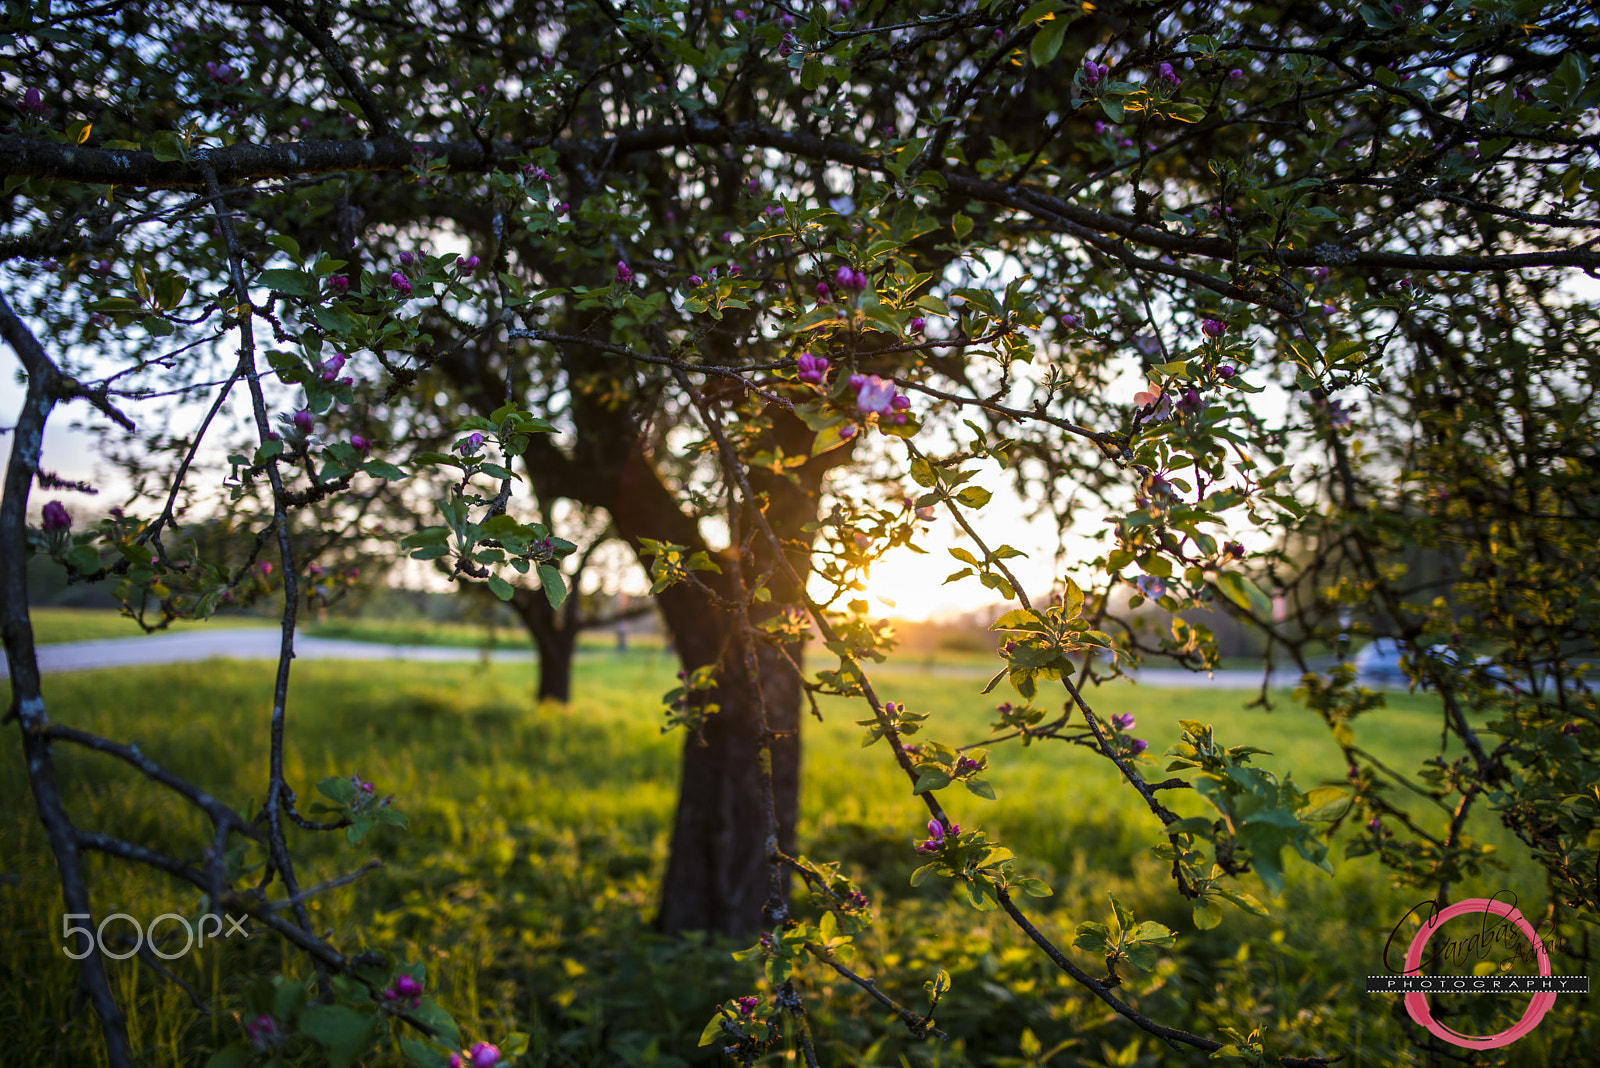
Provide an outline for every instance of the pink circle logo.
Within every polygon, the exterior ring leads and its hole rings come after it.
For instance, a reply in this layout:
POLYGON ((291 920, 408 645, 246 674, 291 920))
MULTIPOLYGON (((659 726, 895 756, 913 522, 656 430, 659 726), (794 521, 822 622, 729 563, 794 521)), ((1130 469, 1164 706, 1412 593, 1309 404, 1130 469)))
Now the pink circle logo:
MULTIPOLYGON (((1471 1036, 1458 1033, 1433 1019, 1425 992, 1410 992, 1403 997, 1406 1009, 1413 1020, 1444 1041, 1467 1049, 1492 1049, 1506 1046, 1530 1033, 1555 1003, 1556 994, 1547 992, 1536 993, 1521 1019, 1509 1029, 1487 1036, 1471 1036)), ((1534 929, 1515 906, 1490 899, 1472 898, 1448 906, 1420 928, 1407 950, 1404 974, 1412 974, 1420 968, 1425 948, 1431 938, 1447 920, 1469 914, 1488 913, 1510 920, 1530 942, 1536 954, 1540 976, 1550 976, 1552 972, 1546 948, 1534 929)))

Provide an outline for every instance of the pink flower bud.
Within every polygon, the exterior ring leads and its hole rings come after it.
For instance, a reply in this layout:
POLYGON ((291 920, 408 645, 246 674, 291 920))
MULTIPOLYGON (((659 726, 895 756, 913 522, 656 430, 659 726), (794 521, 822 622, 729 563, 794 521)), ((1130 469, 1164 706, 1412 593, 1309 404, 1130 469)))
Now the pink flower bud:
POLYGON ((820 301, 825 301, 829 298, 830 292, 829 286, 824 282, 818 282, 815 287, 815 292, 820 301))
POLYGON ((397 271, 390 274, 389 280, 391 284, 402 298, 409 298, 412 294, 412 285, 405 275, 397 271))
POLYGON ((345 353, 336 353, 320 365, 321 377, 324 382, 333 382, 337 377, 347 361, 345 353))
POLYGON ((350 444, 359 452, 366 453, 371 447, 371 443, 361 435, 357 434, 353 434, 350 439, 350 444))
POLYGON ((928 832, 931 839, 942 841, 945 836, 945 830, 941 823, 936 819, 930 819, 927 825, 928 832))
POLYGON ((299 410, 293 414, 292 421, 297 431, 303 435, 309 435, 313 428, 313 414, 308 410, 299 410))
POLYGON ((700 287, 703 283, 703 279, 698 275, 690 275, 687 281, 691 287, 700 287))
POLYGON ((926 318, 918 317, 911 320, 910 325, 910 330, 914 333, 923 333, 926 326, 926 318))
POLYGON ((64 504, 58 500, 49 502, 43 506, 41 518, 42 528, 46 531, 68 530, 71 526, 72 519, 64 504))
POLYGON ((478 268, 480 261, 478 257, 474 255, 470 255, 465 257, 458 257, 457 266, 463 271, 467 273, 472 273, 478 268))
POLYGON ((616 281, 623 284, 629 283, 633 277, 633 273, 628 266, 625 261, 618 261, 615 272, 616 281))
POLYGON ((46 110, 41 91, 36 88, 29 88, 24 92, 21 106, 23 110, 41 116, 46 110))
POLYGON ((349 288, 349 280, 347 276, 341 275, 334 275, 328 279, 328 287, 333 294, 337 296, 341 296, 347 293, 349 288))
POLYGON ((399 262, 404 266, 411 266, 417 258, 415 254, 408 250, 402 250, 398 255, 399 262))
POLYGON ((486 1042, 480 1042, 473 1046, 470 1052, 470 1060, 471 1068, 492 1068, 499 1063, 500 1053, 497 1047, 486 1042))
POLYGON ((1207 318, 1202 321, 1202 331, 1207 337, 1214 338, 1220 337, 1227 329, 1227 324, 1220 320, 1207 318))
POLYGON ((1245 77, 1245 70, 1236 68, 1230 71, 1229 74, 1230 79, 1237 81, 1242 81, 1245 77))

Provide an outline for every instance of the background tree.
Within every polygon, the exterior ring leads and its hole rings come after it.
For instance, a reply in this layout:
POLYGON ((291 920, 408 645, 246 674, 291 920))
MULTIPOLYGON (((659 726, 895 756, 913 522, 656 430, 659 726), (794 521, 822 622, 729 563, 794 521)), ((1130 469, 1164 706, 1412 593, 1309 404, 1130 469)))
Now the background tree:
MULTIPOLYGON (((980 831, 955 827, 938 800, 946 786, 989 794, 981 751, 904 738, 928 726, 874 690, 867 667, 890 643, 858 593, 866 566, 916 536, 925 509, 949 515, 971 539, 958 574, 1021 606, 1000 617, 1002 672, 1024 705, 1003 707, 1000 735, 1085 744, 1118 767, 1158 821, 1177 892, 1210 927, 1250 870, 1275 892, 1286 847, 1323 864, 1331 813, 1378 812, 1371 845, 1408 876, 1447 887, 1477 861, 1457 819, 1480 796, 1500 807, 1583 918, 1595 900, 1587 802, 1594 709, 1586 681, 1593 585, 1566 587, 1570 558, 1549 539, 1592 536, 1593 308, 1562 278, 1594 267, 1594 25, 1582 5, 1065 4, 737 9, 669 2, 348 9, 269 0, 154 13, 140 6, 9 12, 16 121, 0 152, 11 198, 0 211, 21 312, 0 319, 30 378, 4 506, 4 555, 20 559, 25 540, 85 575, 112 570, 203 616, 246 575, 169 551, 170 505, 73 536, 55 511, 23 532, 41 425, 55 400, 86 398, 106 412, 160 390, 248 392, 252 441, 216 469, 269 492, 287 606, 264 825, 212 810, 218 840, 255 831, 291 901, 299 894, 281 825, 299 817, 280 759, 299 569, 290 516, 412 470, 447 472, 451 487, 406 548, 506 597, 532 573, 553 596, 572 544, 513 505, 517 465, 537 495, 599 508, 650 571, 686 675, 668 706, 688 731, 660 925, 753 934, 776 996, 761 1012, 731 1004, 707 1032, 748 1063, 774 1043, 781 1009, 813 1058, 791 969, 807 954, 831 964, 868 915, 843 876, 798 857, 794 836, 804 694, 856 696, 933 817, 920 876, 960 880, 976 908, 1002 908, 1051 961, 1145 1031, 1207 1052, 1225 1044, 1150 1021, 1117 995, 1119 950, 1107 942, 1107 979, 1084 974, 1028 919, 1015 894, 1046 892, 980 831), (1349 788, 1305 795, 1192 724, 1172 752, 1189 779, 1144 779, 1140 741, 1092 714, 1093 650, 1134 651, 1111 606, 1225 607, 1271 630, 1270 579, 1295 592, 1300 620, 1273 635, 1299 657, 1346 605, 1408 641, 1417 678, 1444 696, 1444 731, 1471 759, 1421 767, 1448 827, 1390 839, 1379 780, 1348 731, 1375 702, 1339 671, 1302 687, 1352 761, 1349 788), (1006 562, 1020 554, 981 523, 996 474, 1100 544, 1061 560, 1053 589, 1028 591, 1006 562), (1419 603, 1393 565, 1408 533, 1450 544, 1438 600, 1419 603), (401 428, 436 394, 458 419, 453 450, 411 442, 401 428), (1160 791, 1200 785, 1220 820, 1178 820, 1160 791), (823 918, 796 919, 785 893, 797 872, 823 918), (898 478, 893 495, 839 478, 842 466, 898 478), (1518 680, 1501 684, 1472 660, 1480 640, 1518 680), (829 663, 808 673, 800 653, 814 626, 829 663), (1035 705, 1041 680, 1064 684, 1063 711, 1035 705), (1445 626, 1462 627, 1454 659, 1431 652, 1445 626)), ((25 612, 8 564, 5 636, 33 780, 72 910, 88 910, 76 849, 149 859, 67 822, 47 759, 49 740, 84 741, 44 721, 25 612)), ((352 965, 316 939, 302 907, 278 928, 332 972, 352 965)), ((118 1064, 118 1018, 93 953, 84 972, 118 1064)), ((1166 648, 1202 665, 1215 661, 1204 628, 1179 627, 1166 648)), ((226 871, 169 868, 219 899, 226 871)), ((930 1018, 895 1006, 917 1034, 930 1018)), ((354 796, 342 819, 371 817, 354 796)))

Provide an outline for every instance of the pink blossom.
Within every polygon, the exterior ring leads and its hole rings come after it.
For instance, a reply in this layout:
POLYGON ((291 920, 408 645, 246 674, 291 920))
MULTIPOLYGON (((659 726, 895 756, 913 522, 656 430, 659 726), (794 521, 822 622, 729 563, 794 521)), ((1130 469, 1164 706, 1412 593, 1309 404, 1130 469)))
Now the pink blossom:
POLYGON ((747 996, 736 999, 736 1004, 741 1015, 751 1016, 759 1003, 759 999, 755 996, 747 996))
POLYGON ((409 298, 412 294, 412 285, 405 275, 398 271, 394 271, 389 278, 391 284, 402 298, 409 298))
POLYGON ((934 519, 936 513, 934 507, 930 505, 921 507, 916 510, 916 515, 919 520, 924 521, 930 521, 934 519))
POLYGON ((797 357, 798 379, 820 385, 826 380, 829 362, 825 357, 818 357, 806 352, 797 357))
POLYGON ((1128 730, 1136 727, 1136 719, 1132 714, 1121 713, 1112 715, 1111 720, 1113 727, 1119 730, 1128 730))
POLYGON ((271 1015, 261 1014, 245 1025, 245 1030, 253 1046, 259 1050, 266 1049, 277 1037, 277 1024, 271 1015))
POLYGON ((500 1053, 497 1047, 487 1042, 479 1042, 473 1046, 470 1052, 470 1062, 471 1068, 493 1068, 499 1062, 500 1053))
POLYGON ((632 281, 633 273, 625 261, 618 261, 615 272, 615 278, 617 282, 625 285, 632 281))
POLYGON ((474 432, 458 444, 457 449, 463 456, 472 456, 485 440, 484 435, 474 432))
POLYGON ((475 255, 470 255, 465 257, 458 257, 457 266, 466 273, 471 273, 475 271, 480 264, 480 259, 475 255))
POLYGON ((333 294, 337 296, 341 296, 347 293, 349 288, 349 280, 347 276, 341 275, 334 275, 328 279, 328 287, 333 294))
POLYGON ((226 64, 218 64, 214 62, 207 62, 205 66, 208 76, 212 81, 225 85, 231 84, 238 78, 238 73, 230 66, 226 64))
POLYGON ((1242 81, 1245 77, 1245 70, 1236 68, 1230 71, 1229 74, 1230 79, 1237 81, 1242 81))
POLYGON ((871 375, 864 378, 857 391, 857 407, 863 414, 876 413, 887 416, 894 412, 893 401, 896 395, 895 384, 876 375, 871 375))
POLYGON ((1084 80, 1086 84, 1093 86, 1103 79, 1108 72, 1108 68, 1097 64, 1089 59, 1085 59, 1083 65, 1084 80))
POLYGON ((1150 599, 1156 599, 1166 594, 1166 587, 1163 581, 1153 576, 1138 576, 1134 581, 1141 594, 1150 599))
POLYGON ((1220 337, 1228 328, 1226 322, 1215 319, 1207 318, 1202 321, 1202 331, 1207 337, 1214 338, 1220 337))
POLYGON ((72 519, 64 504, 58 500, 46 503, 43 507, 41 520, 42 528, 46 531, 68 530, 71 526, 72 519))
POLYGON ((22 110, 41 116, 46 110, 41 91, 36 88, 29 88, 24 92, 21 104, 22 110))
POLYGON ((1159 79, 1171 86, 1177 86, 1181 84, 1182 79, 1176 72, 1173 66, 1170 62, 1164 62, 1159 65, 1158 72, 1159 79))

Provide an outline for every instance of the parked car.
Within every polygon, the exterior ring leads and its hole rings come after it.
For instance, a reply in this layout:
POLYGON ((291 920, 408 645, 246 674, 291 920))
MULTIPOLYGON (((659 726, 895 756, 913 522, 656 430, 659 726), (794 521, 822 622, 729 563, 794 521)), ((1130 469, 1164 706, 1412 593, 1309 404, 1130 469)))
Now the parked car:
MULTIPOLYGON (((1353 660, 1357 673, 1357 681, 1363 684, 1384 685, 1409 683, 1410 677, 1401 666, 1401 660, 1409 651, 1395 638, 1379 637, 1357 652, 1353 660)), ((1475 659, 1475 665, 1486 673, 1488 680, 1497 688, 1508 691, 1511 687, 1504 671, 1487 656, 1480 656, 1475 659)), ((1430 647, 1426 652, 1446 665, 1454 666, 1458 663, 1460 654, 1448 645, 1441 643, 1430 647)))
POLYGON ((1394 638, 1379 637, 1357 652, 1353 660, 1359 683, 1386 685, 1406 682, 1408 678, 1399 663, 1406 652, 1394 638))

